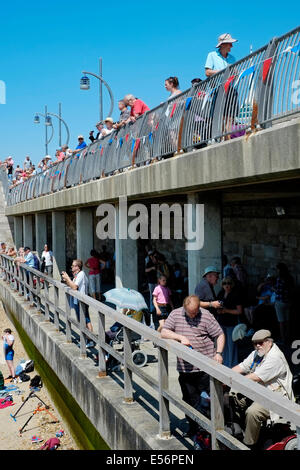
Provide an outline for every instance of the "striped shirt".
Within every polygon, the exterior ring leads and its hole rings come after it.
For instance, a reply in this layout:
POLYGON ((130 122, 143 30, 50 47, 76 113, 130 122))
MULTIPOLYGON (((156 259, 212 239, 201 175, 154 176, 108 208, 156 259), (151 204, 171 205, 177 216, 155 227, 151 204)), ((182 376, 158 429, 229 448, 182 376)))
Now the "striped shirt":
MULTIPOLYGON (((172 311, 166 320, 163 328, 169 329, 177 334, 185 336, 189 341, 194 350, 195 350, 210 358, 214 358, 215 352, 214 339, 215 339, 224 333, 219 324, 212 314, 207 310, 200 308, 199 312, 195 318, 190 318, 186 313, 183 307, 181 307, 172 311)), ((200 369, 187 362, 180 358, 177 358, 177 368, 178 372, 199 372, 200 369)))

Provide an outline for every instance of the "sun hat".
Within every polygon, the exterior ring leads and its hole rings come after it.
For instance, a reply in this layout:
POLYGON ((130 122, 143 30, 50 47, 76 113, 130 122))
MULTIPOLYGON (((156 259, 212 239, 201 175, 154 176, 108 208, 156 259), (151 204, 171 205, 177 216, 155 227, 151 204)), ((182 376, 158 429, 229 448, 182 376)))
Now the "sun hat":
POLYGON ((100 121, 96 123, 95 127, 97 127, 101 125, 103 126, 103 121, 100 121))
POLYGON ((260 329, 262 330, 258 330, 252 337, 252 341, 256 342, 257 341, 262 341, 266 339, 271 337, 271 333, 270 331, 265 329, 260 329))
POLYGON ((239 41, 236 39, 232 38, 230 34, 229 33, 225 33, 221 35, 220 35, 218 39, 218 43, 216 47, 216 48, 220 47, 221 44, 226 43, 233 43, 239 41))
POLYGON ((207 274, 211 272, 221 273, 220 272, 215 266, 208 266, 207 268, 206 266, 204 273, 202 277, 203 277, 207 274))
POLYGON ((247 329, 247 325, 243 323, 239 323, 241 324, 236 325, 232 332, 232 341, 234 342, 238 340, 242 340, 245 336, 247 329))
POLYGON ((105 122, 109 122, 113 123, 114 122, 112 118, 111 117, 107 117, 104 121, 105 122))
POLYGON ((49 160, 50 159, 51 161, 52 157, 50 155, 46 155, 44 158, 44 160, 47 159, 49 160))
POLYGON ((83 135, 78 135, 78 139, 84 139, 83 135))

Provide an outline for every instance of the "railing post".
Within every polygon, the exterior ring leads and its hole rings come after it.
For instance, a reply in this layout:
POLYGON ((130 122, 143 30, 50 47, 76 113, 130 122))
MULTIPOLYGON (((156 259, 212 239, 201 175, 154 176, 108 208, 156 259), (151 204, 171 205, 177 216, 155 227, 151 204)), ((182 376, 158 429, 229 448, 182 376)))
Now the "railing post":
POLYGON ((159 386, 159 437, 165 439, 170 438, 170 428, 169 405, 169 401, 163 395, 163 391, 168 389, 169 385, 168 364, 168 351, 158 346, 158 370, 159 378, 158 376, 159 386))
POLYGON ((45 304, 45 320, 48 321, 49 321, 50 316, 49 315, 49 283, 45 278, 44 282, 45 304))
POLYGON ((101 347, 101 343, 105 343, 105 315, 101 312, 99 310, 98 315, 98 375, 99 377, 103 377, 107 375, 106 372, 106 351, 101 347))
POLYGON ((216 437, 216 430, 224 430, 224 412, 223 391, 223 387, 221 382, 211 376, 210 377, 210 391, 211 413, 211 423, 212 427, 211 440, 212 450, 220 450, 219 444, 216 437))
POLYGON ((70 294, 66 291, 65 292, 65 309, 66 315, 65 319, 66 325, 66 339, 68 343, 71 343, 72 339, 71 327, 70 318, 71 314, 70 299, 71 298, 70 294))
POLYGON ((59 291, 58 287, 54 285, 54 324, 56 328, 57 331, 59 331, 59 319, 58 310, 57 310, 59 306, 59 291))
POLYGON ((80 349, 81 355, 83 358, 86 357, 86 338, 84 333, 84 329, 86 328, 85 314, 84 310, 85 308, 85 304, 81 301, 78 300, 79 304, 80 322, 79 321, 80 331, 80 349))
POLYGON ((124 347, 124 400, 127 404, 133 402, 133 396, 132 375, 132 371, 127 367, 128 363, 132 363, 132 358, 131 335, 131 331, 127 327, 123 327, 124 347))

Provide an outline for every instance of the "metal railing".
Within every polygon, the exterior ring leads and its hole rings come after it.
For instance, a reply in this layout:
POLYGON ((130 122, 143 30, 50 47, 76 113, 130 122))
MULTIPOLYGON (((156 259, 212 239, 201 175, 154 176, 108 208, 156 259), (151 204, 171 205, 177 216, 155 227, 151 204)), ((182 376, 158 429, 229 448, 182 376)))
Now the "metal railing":
POLYGON ((100 140, 93 143, 73 156, 24 182, 22 185, 6 190, 6 197, 8 206, 115 173, 134 166, 147 164, 155 159, 159 159, 225 139, 241 136, 247 131, 254 130, 271 125, 273 121, 300 112, 300 27, 279 38, 274 38, 265 46, 225 69, 140 116, 135 123, 131 123, 100 140))
POLYGON ((1 269, 4 274, 4 279, 11 289, 27 300, 44 316, 46 321, 52 321, 58 330, 65 334, 67 342, 72 342, 73 327, 79 330, 81 355, 86 356, 86 343, 87 339, 95 342, 99 357, 98 373, 100 377, 106 376, 106 355, 110 354, 124 366, 124 402, 130 402, 134 401, 133 373, 140 378, 158 394, 159 412, 158 434, 162 438, 167 438, 171 436, 170 421, 170 403, 195 421, 211 434, 212 449, 217 451, 220 447, 220 443, 233 450, 248 450, 248 448, 225 430, 223 394, 223 383, 287 420, 296 427, 298 448, 300 451, 300 406, 284 398, 262 386, 251 381, 237 373, 194 350, 188 348, 174 341, 161 339, 159 334, 149 327, 119 313, 106 305, 76 291, 34 269, 22 264, 16 265, 13 258, 0 254, 1 269), (210 419, 189 405, 176 395, 169 387, 169 365, 168 361, 169 353, 181 358, 205 372, 210 376, 210 419), (132 362, 131 336, 133 332, 155 343, 158 349, 158 357, 157 378, 146 373, 132 362), (124 334, 124 353, 122 354, 105 342, 105 319, 122 323, 124 334), (84 304, 98 313, 98 334, 92 332, 85 327, 84 304), (76 298, 80 306, 80 321, 71 318, 70 297, 76 298), (53 301, 49 295, 49 286, 53 287, 53 301), (65 307, 61 306, 62 299, 65 307), (65 327, 61 326, 64 321, 65 327))

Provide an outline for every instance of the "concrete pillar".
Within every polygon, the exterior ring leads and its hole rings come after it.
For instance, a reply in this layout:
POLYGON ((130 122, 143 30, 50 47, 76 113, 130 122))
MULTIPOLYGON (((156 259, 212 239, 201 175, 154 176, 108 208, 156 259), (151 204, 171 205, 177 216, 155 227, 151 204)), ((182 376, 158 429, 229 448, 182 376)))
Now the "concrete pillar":
POLYGON ((129 223, 127 211, 127 206, 122 208, 118 203, 115 208, 116 209, 115 214, 116 214, 115 225, 116 236, 115 243, 115 254, 116 258, 115 262, 116 282, 116 287, 125 287, 138 290, 138 251, 137 240, 130 239, 128 236, 128 223, 129 223))
POLYGON ((66 251, 65 228, 65 212, 52 212, 52 240, 53 262, 53 278, 59 281, 61 277, 60 273, 66 269, 66 251))
POLYGON ((189 288, 189 293, 193 294, 196 286, 202 278, 205 267, 212 265, 221 271, 222 265, 222 222, 221 203, 218 199, 201 198, 201 195, 194 193, 187 196, 191 212, 187 211, 187 224, 191 224, 192 230, 197 232, 197 236, 200 241, 202 237, 203 246, 199 249, 193 250, 188 250, 188 266, 189 288), (198 212, 198 227, 196 227, 196 216, 198 212))
POLYGON ((39 214, 41 213, 36 213, 35 216, 36 245, 35 249, 40 257, 43 250, 44 246, 47 242, 47 217, 45 213, 39 214))
POLYGON ((17 249, 18 249, 23 246, 23 217, 21 216, 14 216, 14 244, 17 249))
POLYGON ((23 241, 24 247, 28 246, 29 247, 33 250, 34 250, 33 243, 33 216, 31 215, 23 215, 23 241))
MULTIPOLYGON (((93 220, 93 209, 89 208, 80 208, 76 210, 76 215, 77 253, 77 258, 82 260, 83 264, 90 256, 90 252, 94 245, 93 220)), ((83 269, 87 272, 87 267, 83 269)))

